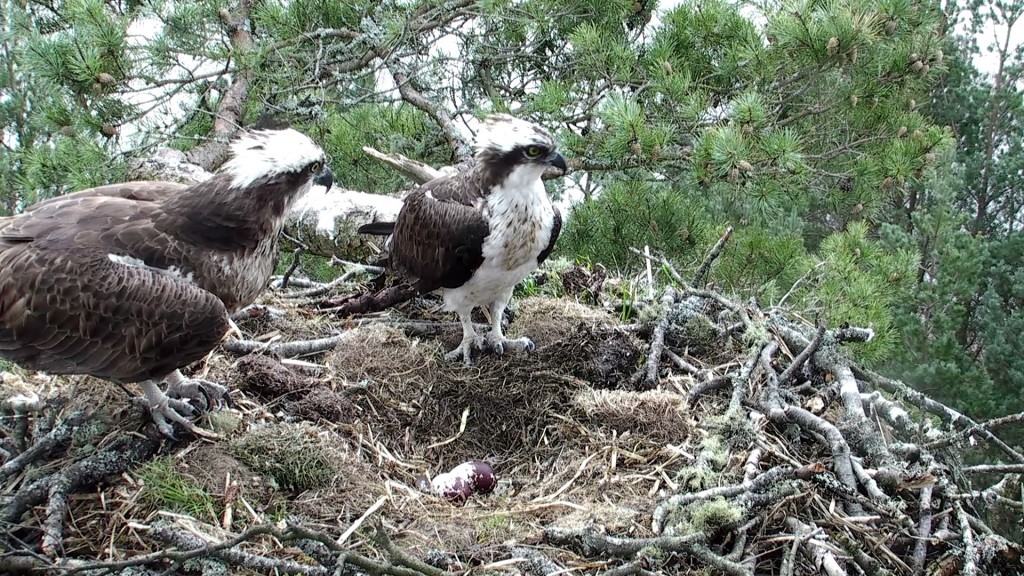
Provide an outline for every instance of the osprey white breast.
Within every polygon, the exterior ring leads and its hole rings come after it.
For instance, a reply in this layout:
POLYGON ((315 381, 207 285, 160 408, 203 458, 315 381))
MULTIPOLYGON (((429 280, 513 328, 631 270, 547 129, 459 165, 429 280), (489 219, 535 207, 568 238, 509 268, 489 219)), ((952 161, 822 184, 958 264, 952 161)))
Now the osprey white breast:
POLYGON ((446 354, 447 359, 461 358, 469 365, 472 348, 484 348, 485 341, 494 352, 533 349, 529 338, 508 339, 503 335, 502 315, 515 287, 543 262, 551 252, 561 229, 561 217, 546 194, 542 176, 550 166, 566 171, 566 162, 555 149, 554 139, 548 131, 538 125, 505 115, 494 115, 484 121, 476 142, 476 164, 468 170, 428 182, 407 196, 397 219, 390 229, 377 223, 361 228, 368 233, 391 232, 388 254, 391 269, 405 275, 421 293, 442 289, 446 309, 458 312, 463 328, 463 338, 458 347, 446 354), (485 337, 476 333, 469 316, 475 306, 488 306, 492 327, 485 337))

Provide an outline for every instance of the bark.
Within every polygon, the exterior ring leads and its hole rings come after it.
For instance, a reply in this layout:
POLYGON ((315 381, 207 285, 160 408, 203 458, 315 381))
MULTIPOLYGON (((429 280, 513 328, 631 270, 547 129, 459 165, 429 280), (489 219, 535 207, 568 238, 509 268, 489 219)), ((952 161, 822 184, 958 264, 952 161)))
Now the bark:
MULTIPOLYGON (((227 160, 229 153, 228 140, 239 130, 249 97, 250 71, 237 68, 228 89, 221 98, 215 117, 211 138, 187 152, 188 161, 212 172, 227 160)), ((250 0, 241 0, 232 12, 223 8, 219 14, 222 24, 228 33, 231 46, 235 54, 244 54, 253 48, 253 40, 251 35, 250 8, 250 0)))

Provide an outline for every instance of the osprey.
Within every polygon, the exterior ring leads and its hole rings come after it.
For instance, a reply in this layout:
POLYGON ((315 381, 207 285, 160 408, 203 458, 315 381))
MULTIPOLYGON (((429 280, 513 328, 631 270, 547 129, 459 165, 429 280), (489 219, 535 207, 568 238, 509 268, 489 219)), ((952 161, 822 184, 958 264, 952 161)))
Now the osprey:
POLYGON ((172 437, 172 422, 192 428, 185 416, 194 410, 183 398, 198 398, 197 393, 211 387, 218 401, 227 397, 227 389, 216 383, 186 379, 179 369, 204 357, 222 340, 229 328, 229 314, 253 302, 265 287, 273 268, 279 235, 291 205, 315 183, 331 188, 333 178, 323 150, 304 134, 288 129, 248 132, 232 143, 232 157, 209 180, 190 186, 168 182, 141 181, 97 187, 37 203, 19 215, 0 219, 0 357, 29 369, 58 374, 85 374, 117 383, 139 383, 154 420, 161 432, 172 437), (160 380, 168 383, 167 393, 158 388, 160 380))
POLYGON ((533 350, 530 338, 507 339, 500 323, 515 286, 537 268, 551 253, 561 229, 561 215, 547 196, 541 177, 550 165, 566 171, 565 159, 556 151, 553 136, 540 126, 503 114, 487 117, 476 139, 475 165, 466 171, 426 182, 407 196, 395 222, 365 224, 358 231, 369 234, 389 235, 387 266, 407 281, 421 294, 441 289, 446 310, 458 313, 464 333, 460 344, 444 356, 449 360, 462 359, 468 366, 472 347, 483 349, 485 341, 494 352, 533 350), (487 306, 492 326, 485 338, 475 332, 470 315, 475 306, 487 306))

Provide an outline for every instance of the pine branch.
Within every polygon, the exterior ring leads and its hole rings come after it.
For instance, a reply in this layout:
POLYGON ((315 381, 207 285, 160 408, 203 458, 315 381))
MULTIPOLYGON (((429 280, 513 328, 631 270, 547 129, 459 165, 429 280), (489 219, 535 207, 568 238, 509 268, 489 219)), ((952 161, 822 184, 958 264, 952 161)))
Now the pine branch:
MULTIPOLYGON (((229 87, 220 100, 209 139, 186 153, 188 161, 212 172, 228 158, 229 150, 227 142, 241 126, 241 121, 248 103, 251 71, 237 68, 229 87)), ((238 4, 232 12, 223 7, 219 14, 220 21, 228 33, 231 46, 236 54, 245 54, 253 48, 253 39, 250 32, 252 27, 250 19, 250 0, 238 0, 238 4)))

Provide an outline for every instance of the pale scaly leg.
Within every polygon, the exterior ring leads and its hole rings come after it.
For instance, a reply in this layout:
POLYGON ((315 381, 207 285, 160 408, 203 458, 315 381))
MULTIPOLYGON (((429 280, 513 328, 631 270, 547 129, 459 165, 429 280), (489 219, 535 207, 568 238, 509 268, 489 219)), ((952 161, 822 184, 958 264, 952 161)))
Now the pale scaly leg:
POLYGON ((202 399, 207 409, 219 408, 225 405, 232 406, 229 390, 223 385, 203 379, 188 379, 179 370, 175 370, 166 379, 168 386, 168 392, 172 398, 181 398, 198 401, 202 399))
POLYGON ((502 322, 504 311, 513 292, 509 291, 490 304, 489 308, 491 324, 491 330, 487 333, 486 340, 492 350, 499 355, 508 350, 519 352, 534 350, 535 346, 531 339, 524 337, 509 339, 503 335, 502 322))
POLYGON ((188 417, 198 415, 200 411, 185 399, 203 399, 208 408, 225 403, 230 406, 231 402, 227 388, 215 383, 199 379, 188 379, 176 370, 166 378, 168 385, 167 392, 161 390, 155 381, 150 380, 139 382, 144 394, 143 402, 150 411, 153 420, 161 434, 173 440, 176 439, 173 433, 173 423, 180 424, 195 435, 213 439, 221 438, 218 434, 194 426, 188 417))
POLYGON ((148 380, 140 383, 144 396, 144 402, 150 411, 153 420, 162 434, 169 438, 174 439, 173 430, 173 423, 177 423, 189 429, 194 427, 185 415, 191 415, 197 412, 187 401, 170 397, 160 389, 156 382, 148 380))
POLYGON ((452 361, 462 358, 464 363, 468 366, 471 365, 471 354, 472 348, 483 349, 484 339, 475 330, 473 325, 471 316, 472 308, 468 311, 458 311, 463 330, 463 337, 460 343, 456 348, 445 354, 445 360, 452 361))

